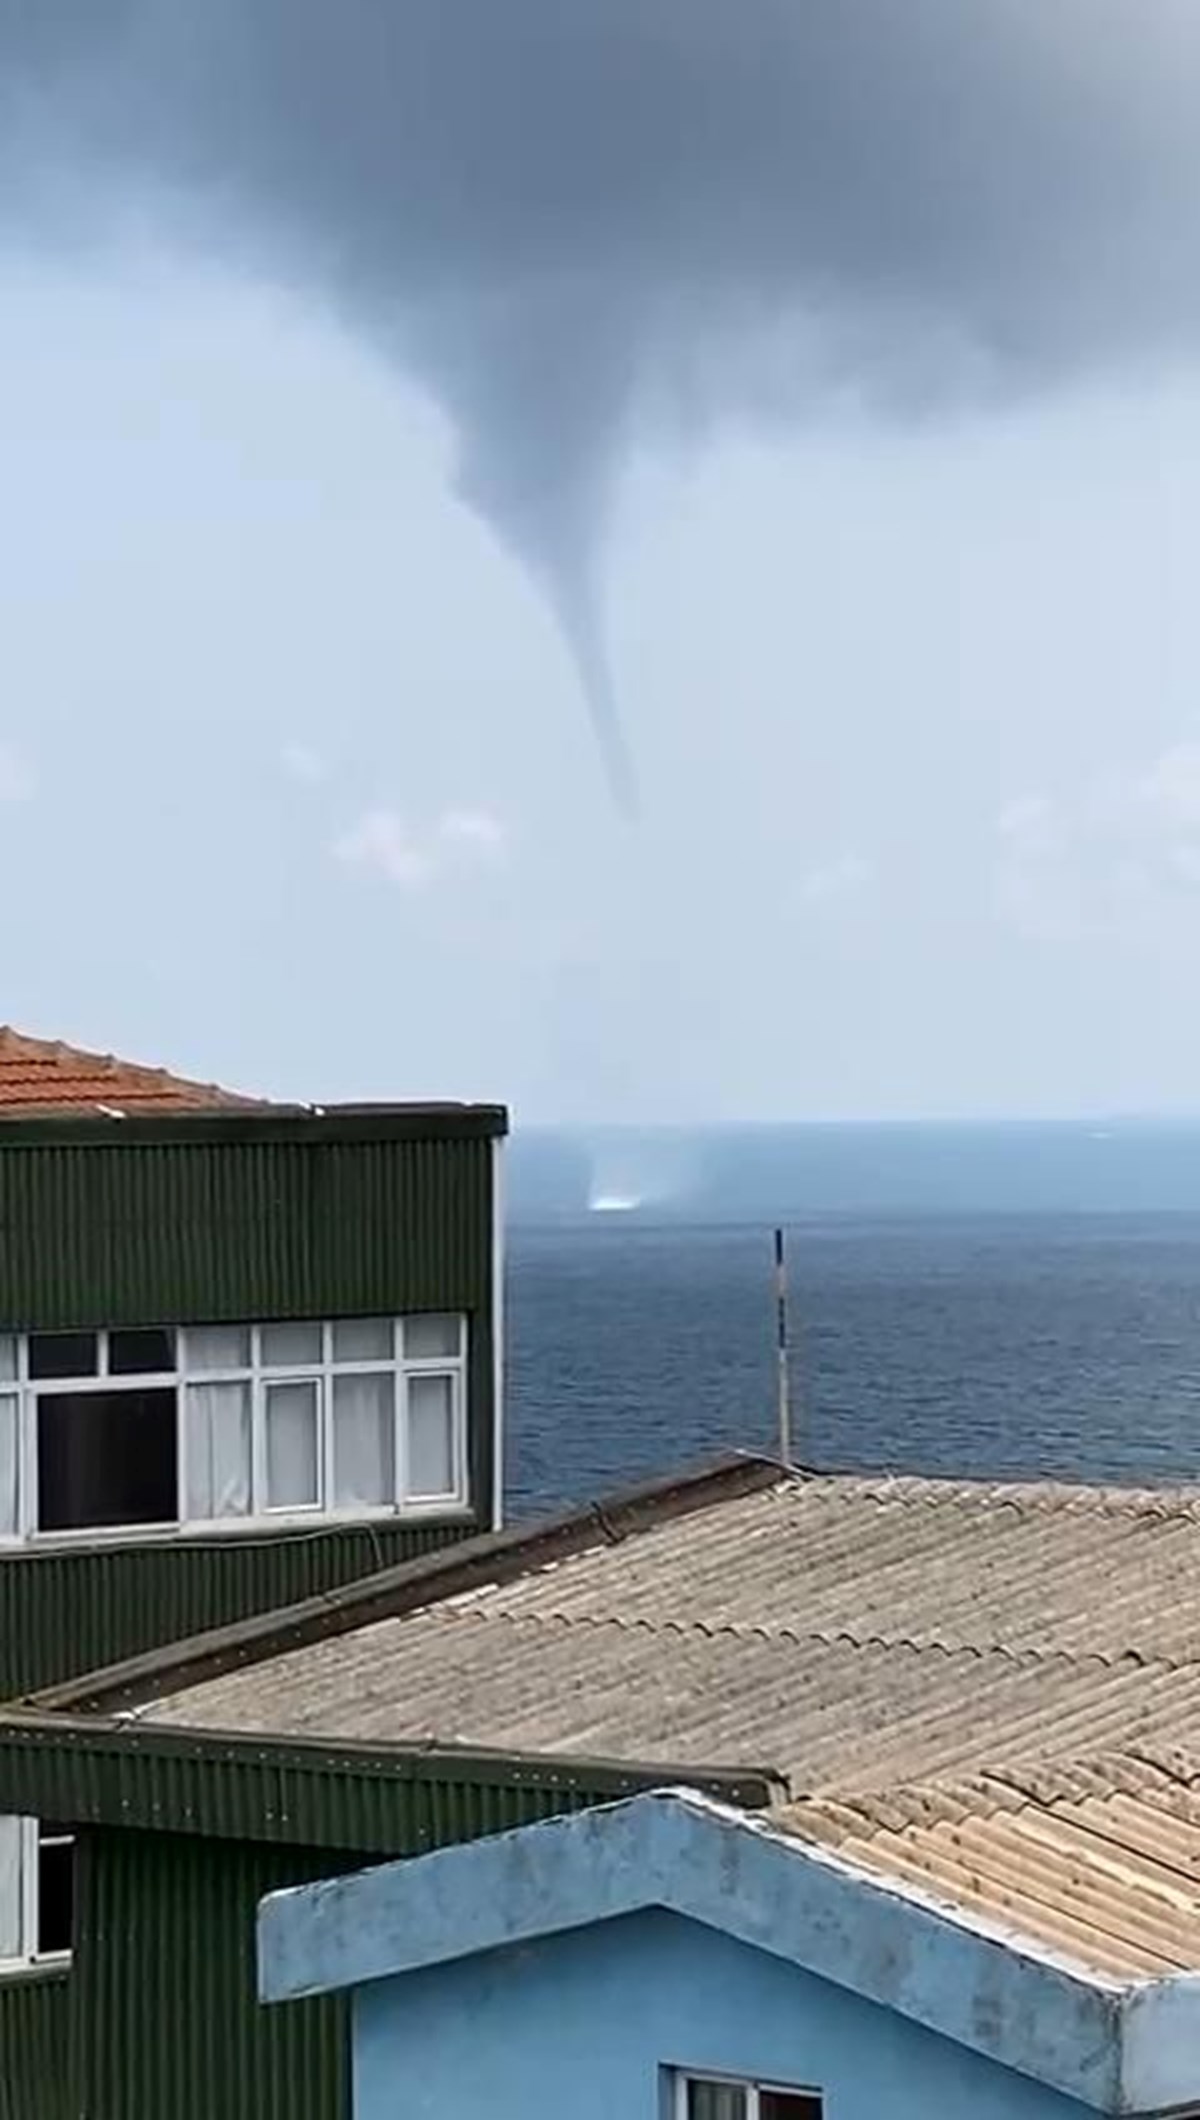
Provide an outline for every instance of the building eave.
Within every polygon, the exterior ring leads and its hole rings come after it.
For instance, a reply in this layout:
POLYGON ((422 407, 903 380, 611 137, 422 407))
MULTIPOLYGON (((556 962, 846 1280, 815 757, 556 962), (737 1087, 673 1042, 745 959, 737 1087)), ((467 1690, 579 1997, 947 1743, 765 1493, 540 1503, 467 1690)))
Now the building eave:
MULTIPOLYGON (((684 1773, 682 1768, 590 1757, 487 1751, 467 1746, 340 1743, 292 1738, 267 1742, 224 1731, 181 1731, 110 1718, 11 1708, 0 1717, 0 1810, 68 1818, 76 1824, 244 1841, 408 1855, 498 1829, 496 1805, 501 1805, 501 1823, 514 1823, 642 1793, 684 1773)), ((716 1764, 686 1771, 689 1786, 752 1811, 779 1800, 780 1786, 768 1767, 716 1764)))

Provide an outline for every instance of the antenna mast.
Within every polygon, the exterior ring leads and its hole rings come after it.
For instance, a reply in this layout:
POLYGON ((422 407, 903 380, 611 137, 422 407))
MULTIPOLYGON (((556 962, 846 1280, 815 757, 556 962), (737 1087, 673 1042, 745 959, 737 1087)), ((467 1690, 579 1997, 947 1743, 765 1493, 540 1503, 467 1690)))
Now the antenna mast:
POLYGON ((787 1280, 784 1231, 778 1226, 774 1233, 776 1316, 777 1407, 779 1459, 786 1468, 793 1463, 793 1447, 789 1365, 787 1280))

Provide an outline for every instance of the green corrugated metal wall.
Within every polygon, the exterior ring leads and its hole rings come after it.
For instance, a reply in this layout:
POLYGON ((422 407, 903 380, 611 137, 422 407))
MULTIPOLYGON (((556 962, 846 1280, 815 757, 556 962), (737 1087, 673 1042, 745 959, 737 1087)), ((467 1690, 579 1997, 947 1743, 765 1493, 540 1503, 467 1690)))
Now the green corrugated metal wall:
MULTIPOLYGON (((427 1131, 373 1116, 317 1119, 5 1128, 0 1147, 0 1331, 455 1309, 471 1317, 472 1477, 479 1521, 490 1520, 494 1407, 492 1271, 493 1122, 433 1122, 427 1131)), ((145 1834, 86 1835, 80 1863, 79 1949, 71 1976, 0 1983, 0 2120, 306 2120, 342 2120, 346 2048, 340 2004, 260 2014, 252 1982, 253 1909, 264 1890, 347 1865, 344 1857, 145 1834)), ((0 1692, 23 1693, 180 1636, 329 1588, 476 1528, 462 1524, 339 1528, 306 1536, 50 1548, 0 1556, 0 1692)), ((438 1835, 454 1839, 570 1805, 570 1793, 500 1791, 431 1797, 438 1835)))
POLYGON ((162 1644, 334 1588, 381 1568, 432 1552, 450 1540, 473 1533, 474 1523, 352 1526, 296 1537, 169 1543, 140 1547, 87 1547, 76 1552, 36 1551, 0 1557, 0 1693, 6 1698, 23 1695, 162 1644))
MULTIPOLYGON (((469 1314, 473 1492, 479 1524, 490 1523, 494 1410, 492 1278, 493 1138, 480 1128, 412 1136, 381 1119, 240 1120, 218 1126, 35 1129, 28 1140, 6 1129, 0 1141, 0 1331, 451 1310, 469 1314)), ((0 1556, 0 1696, 26 1692, 192 1632, 308 1595, 432 1548, 456 1529, 392 1525, 262 1541, 216 1540, 28 1551, 0 1556)))
POLYGON ((0 1322, 15 1328, 171 1323, 447 1308, 478 1309, 488 1301, 491 1258, 492 1142, 488 1139, 342 1138, 333 1121, 262 1139, 197 1132, 194 1138, 163 1141, 110 1134, 89 1142, 13 1144, 0 1139, 0 1322))
POLYGON ((66 2104, 66 2058, 69 2029, 69 1983, 67 1974, 58 1973, 0 1985, 0 2120, 71 2120, 66 2104))
MULTIPOLYGON (((37 2047, 55 2065, 34 2081, 33 2045, 25 2042, 20 2120, 287 2120, 349 2120, 348 2010, 340 1998, 263 2009, 256 2000, 254 1916, 265 1892, 360 1867, 365 1857, 139 1832, 93 1830, 81 1838, 76 1960, 69 1981, 55 1992, 54 2036, 37 2047)), ((584 1804, 582 1791, 450 1787, 441 1793, 438 1840, 442 1843, 502 1830, 584 1804)), ((29 1989, 0 1987, 0 2056, 15 2048, 14 2017, 29 2004, 29 1989)), ((411 1851, 393 1844, 379 1856, 411 1851)))
MULTIPOLYGON (((333 1856, 134 1834, 88 1835, 80 1868, 79 1959, 70 1987, 66 2109, 88 2120, 317 2120, 341 2120, 348 2111, 349 2050, 346 2006, 341 2000, 301 2003, 295 2012, 261 2010, 256 2001, 254 1918, 259 1897, 271 1889, 329 1874, 342 1867, 333 1856)), ((35 2108, 27 2120, 44 2120, 35 2108)))

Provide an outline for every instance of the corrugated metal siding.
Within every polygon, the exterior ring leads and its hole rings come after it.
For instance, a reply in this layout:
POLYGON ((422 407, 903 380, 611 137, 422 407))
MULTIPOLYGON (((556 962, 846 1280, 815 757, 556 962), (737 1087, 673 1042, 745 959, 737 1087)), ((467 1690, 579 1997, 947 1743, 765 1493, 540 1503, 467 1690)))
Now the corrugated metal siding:
MULTIPOLYGON (((0 1141, 0 1330, 445 1310, 466 1312, 470 1320, 471 1490, 486 1523, 491 1508, 494 1407, 492 1260, 493 1141, 485 1136, 371 1137, 366 1120, 355 1120, 352 1139, 330 1126, 303 1125, 292 1138, 198 1134, 193 1138, 0 1141)), ((26 1692, 186 1634, 311 1594, 431 1548, 455 1531, 421 1526, 335 1532, 306 1539, 0 1555, 0 1695, 26 1692)))
POLYGON ((68 2048, 70 1998, 68 1978, 65 1972, 0 1983, 0 2120, 68 2120, 66 2055, 68 2048))
POLYGON ((0 1143, 0 1324, 14 1328, 138 1324, 442 1308, 476 1311, 488 1305, 491 1258, 492 1142, 486 1138, 344 1140, 320 1134, 315 1138, 23 1144, 0 1143))
MULTIPOLYGON (((359 1857, 118 1831, 86 1834, 81 1845, 77 1958, 71 1980, 70 2113, 82 2120, 294 2120, 349 2120, 349 2012, 340 1998, 263 2009, 256 2001, 254 1930, 258 1901, 268 1891, 353 1869, 359 1857)), ((569 1797, 548 1803, 547 1792, 476 1791, 469 1819, 453 1801, 440 1821, 442 1842, 498 1831, 575 1806, 569 1797)), ((59 2120, 54 2104, 34 2103, 21 2120, 59 2120)), ((375 1851, 380 1855, 410 1852, 394 1842, 375 1851)))
MULTIPOLYGON (((256 2001, 254 1930, 257 1902, 264 1892, 343 1868, 333 1857, 120 1833, 85 1837, 80 1860, 79 1947, 71 1981, 70 2110, 88 2120, 281 2120, 340 2120, 349 2112, 347 2008, 341 2000, 302 2003, 294 2010, 263 2010, 256 2001)), ((27 2120, 43 2120, 35 2107, 27 2120)))
POLYGON ((131 1548, 108 1546, 66 1551, 17 1554, 0 1558, 0 1693, 11 1699, 162 1644, 345 1584, 380 1568, 430 1553, 448 1542, 471 1534, 477 1526, 461 1522, 339 1527, 320 1534, 222 1542, 208 1540, 131 1548))
MULTIPOLYGON (((78 1720, 64 1730, 36 1720, 20 1727, 10 1721, 0 1736, 0 1810, 109 1826, 304 1847, 417 1852, 658 1786, 675 1771, 662 1765, 633 1767, 582 1759, 571 1762, 437 1751, 276 1746, 145 1730, 140 1726, 92 1731, 78 1720)), ((689 1783, 748 1809, 770 1803, 775 1786, 762 1773, 698 1769, 689 1773, 689 1783)))

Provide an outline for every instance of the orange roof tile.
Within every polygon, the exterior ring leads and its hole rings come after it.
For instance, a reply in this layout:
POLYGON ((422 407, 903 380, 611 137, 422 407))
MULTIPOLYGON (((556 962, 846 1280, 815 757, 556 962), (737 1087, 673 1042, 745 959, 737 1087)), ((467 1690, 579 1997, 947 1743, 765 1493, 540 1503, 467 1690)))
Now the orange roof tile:
POLYGON ((78 1049, 63 1043, 34 1039, 3 1025, 0 1029, 0 1118, 96 1115, 105 1111, 128 1116, 254 1108, 257 1101, 214 1086, 196 1083, 157 1069, 78 1049))

